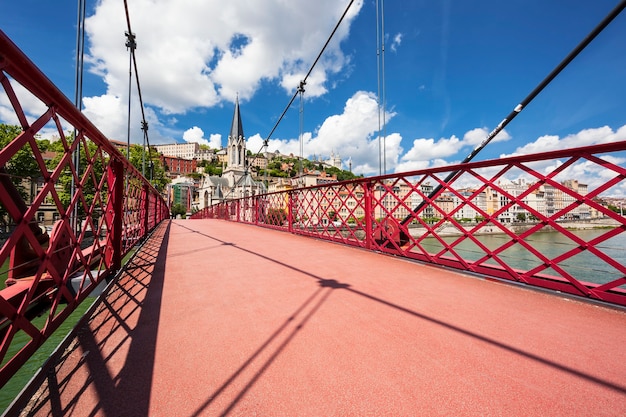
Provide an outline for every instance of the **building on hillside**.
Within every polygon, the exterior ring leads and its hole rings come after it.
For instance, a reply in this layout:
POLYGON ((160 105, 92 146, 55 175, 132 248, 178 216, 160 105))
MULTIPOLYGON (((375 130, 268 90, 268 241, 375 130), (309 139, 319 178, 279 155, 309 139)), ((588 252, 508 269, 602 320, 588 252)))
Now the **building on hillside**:
POLYGON ((199 161, 205 161, 212 162, 216 160, 217 160, 216 150, 214 149, 203 149, 201 148, 195 153, 194 158, 199 161))
POLYGON ((236 99, 234 113, 227 145, 225 159, 227 164, 221 176, 214 176, 204 175, 200 181, 198 192, 199 197, 196 206, 199 210, 226 200, 229 200, 261 194, 266 192, 266 187, 264 183, 260 181, 256 181, 252 178, 246 156, 246 150, 245 137, 242 124, 238 99, 236 99))
POLYGON ((262 155, 256 155, 248 157, 249 165, 250 166, 263 170, 267 169, 268 165, 268 158, 262 155))
POLYGON ((127 155, 128 144, 125 142, 110 139, 109 141, 118 151, 124 155, 127 155))
POLYGON ((211 162, 217 159, 216 150, 203 148, 198 143, 190 142, 188 143, 180 143, 156 145, 152 146, 158 153, 168 157, 190 160, 196 159, 198 161, 207 161, 211 162))
POLYGON ((290 178, 275 178, 269 182, 268 187, 268 193, 277 192, 288 191, 294 188, 290 178))
POLYGON ((228 159, 227 150, 224 148, 223 148, 216 152, 216 156, 219 162, 219 163, 224 165, 226 164, 228 159))
POLYGON ((297 188, 302 187, 306 187, 319 185, 337 182, 337 176, 328 174, 324 171, 313 170, 309 170, 305 168, 302 173, 297 175, 291 179, 293 186, 297 188))
POLYGON ((152 146, 157 150, 158 153, 168 156, 184 159, 188 159, 190 160, 196 157, 196 153, 200 150, 199 144, 191 142, 192 143, 182 143, 166 144, 156 145, 152 146))
POLYGON ((169 176, 177 176, 184 175, 196 172, 197 166, 197 160, 195 159, 190 160, 186 159, 168 156, 161 154, 159 158, 169 176))
POLYGON ((323 161, 326 165, 340 169, 342 169, 342 161, 339 155, 340 154, 336 154, 332 151, 329 160, 323 161))
POLYGON ((169 192, 168 199, 171 207, 176 205, 180 205, 184 207, 187 213, 191 213, 191 204, 193 196, 194 190, 194 184, 190 182, 180 182, 182 183, 171 184, 169 188, 169 192))

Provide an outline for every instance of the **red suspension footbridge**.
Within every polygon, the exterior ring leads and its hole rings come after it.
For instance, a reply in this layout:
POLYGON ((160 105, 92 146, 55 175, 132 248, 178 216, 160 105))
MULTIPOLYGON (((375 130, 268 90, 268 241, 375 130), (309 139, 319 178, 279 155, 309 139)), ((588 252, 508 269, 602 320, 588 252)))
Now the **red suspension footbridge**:
MULTIPOLYGON (((0 383, 4 385, 97 286, 108 285, 77 328, 8 411, 28 415, 430 415, 434 414, 475 415, 623 415, 626 411, 626 253, 626 217, 609 206, 605 199, 626 182, 626 141, 482 161, 468 161, 454 165, 285 190, 224 201, 196 212, 190 220, 171 220, 165 198, 87 118, 46 77, 7 36, 0 32, 0 82, 20 127, 0 151, 0 206, 3 218, 0 279, 7 284, 0 292, 0 383), (43 129, 56 130, 62 151, 51 157, 36 138, 43 129), (581 165, 603 178, 593 189, 570 178, 581 165), (24 112, 24 100, 40 101, 42 112, 35 119, 24 112), (53 226, 45 228, 39 216, 46 210, 56 213, 53 226), (14 174, 27 163, 29 177, 14 174)), ((521 110, 517 109, 503 121, 507 123, 521 110)))

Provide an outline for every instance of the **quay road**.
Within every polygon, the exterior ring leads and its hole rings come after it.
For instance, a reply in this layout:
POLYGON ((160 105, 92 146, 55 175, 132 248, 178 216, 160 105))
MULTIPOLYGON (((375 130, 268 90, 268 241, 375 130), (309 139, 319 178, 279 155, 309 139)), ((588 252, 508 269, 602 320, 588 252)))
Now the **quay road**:
POLYGON ((162 223, 97 305, 41 381, 29 395, 23 415, 46 416, 257 416, 539 416, 626 416, 626 312, 617 309, 449 271, 367 251, 280 232, 216 220, 175 220, 162 223))

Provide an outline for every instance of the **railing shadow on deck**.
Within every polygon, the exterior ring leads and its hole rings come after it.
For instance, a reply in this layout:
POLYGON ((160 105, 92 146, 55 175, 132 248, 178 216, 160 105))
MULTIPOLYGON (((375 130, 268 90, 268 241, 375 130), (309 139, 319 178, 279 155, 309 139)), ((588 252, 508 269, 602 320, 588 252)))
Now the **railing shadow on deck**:
POLYGON ((106 416, 133 415, 148 415, 151 385, 145 381, 152 381, 157 331, 159 320, 167 246, 170 224, 164 221, 131 259, 116 281, 110 284, 106 292, 93 307, 73 333, 51 358, 30 386, 30 390, 25 390, 8 411, 6 415, 34 414, 45 407, 51 416, 64 416, 76 411, 81 396, 89 389, 94 389, 100 399, 88 415, 98 415, 100 411, 106 416), (125 349, 125 360, 119 369, 111 359, 125 349), (60 401, 63 392, 73 392, 72 399, 65 404, 60 401), (58 374, 61 364, 69 371, 58 374), (71 354, 77 351, 83 351, 81 356, 71 354), (69 360, 77 361, 68 367, 69 360))
POLYGON ((238 393, 234 397, 219 415, 224 416, 228 415, 314 315, 335 290, 344 290, 374 302, 407 314, 419 320, 423 320, 451 331, 468 337, 549 367, 559 371, 601 386, 621 394, 626 394, 626 387, 559 363, 497 340, 422 313, 410 309, 395 303, 355 289, 350 283, 339 282, 333 279, 328 279, 314 273, 240 246, 235 243, 226 241, 180 224, 175 225, 184 228, 194 233, 217 242, 221 245, 228 245, 238 250, 276 264, 316 280, 320 287, 309 296, 230 376, 224 383, 211 393, 203 404, 199 406, 191 416, 197 417, 203 414, 231 384, 233 384, 261 353, 287 329, 289 325, 294 326, 287 335, 238 393), (309 306, 311 306, 303 317, 297 319, 309 306))

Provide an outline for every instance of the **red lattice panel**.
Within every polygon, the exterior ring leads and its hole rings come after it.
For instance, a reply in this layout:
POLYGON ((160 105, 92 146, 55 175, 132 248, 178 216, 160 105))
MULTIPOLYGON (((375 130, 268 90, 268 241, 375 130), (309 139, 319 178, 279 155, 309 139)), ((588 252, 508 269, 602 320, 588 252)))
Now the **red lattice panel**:
POLYGON ((623 196, 626 191, 626 169, 617 162, 626 160, 626 141, 608 144, 449 166, 400 174, 334 183, 258 196, 244 204, 232 201, 208 208, 196 214, 194 218, 219 218, 250 223, 369 249, 439 265, 626 306, 626 256, 623 248, 626 243, 626 221, 624 215, 609 208, 611 195, 623 196), (583 174, 588 178, 598 178, 591 184, 580 184, 575 177, 583 174))
POLYGON ((121 268, 122 258, 162 220, 168 217, 168 210, 161 196, 122 155, 24 55, 4 34, 0 31, 0 93, 5 95, 14 114, 15 126, 3 125, 3 136, 9 140, 0 150, 0 278, 7 285, 0 292, 0 386, 16 371, 94 288, 121 268), (31 321, 40 314, 47 318, 36 322, 31 321), (54 139, 44 142, 43 137, 54 139), (40 113, 33 113, 39 107, 40 113))

